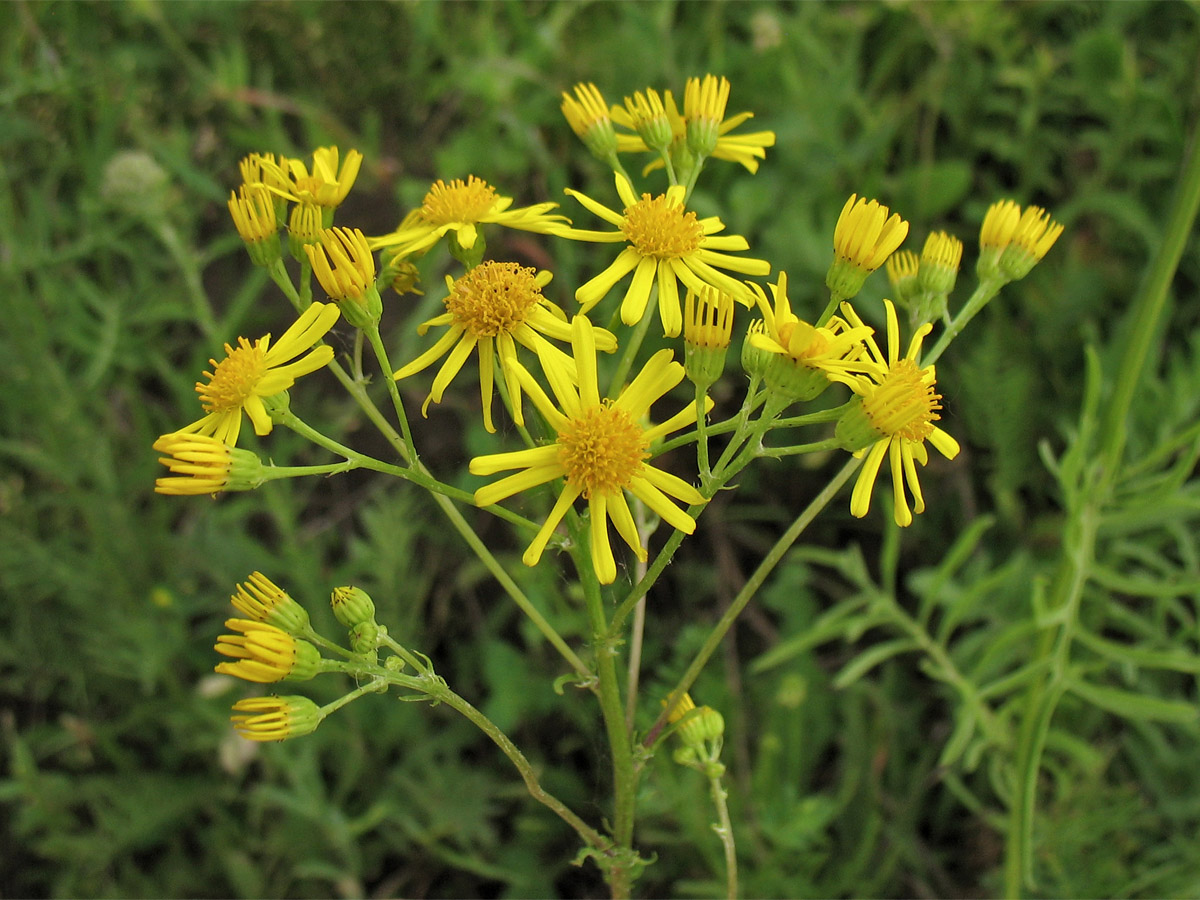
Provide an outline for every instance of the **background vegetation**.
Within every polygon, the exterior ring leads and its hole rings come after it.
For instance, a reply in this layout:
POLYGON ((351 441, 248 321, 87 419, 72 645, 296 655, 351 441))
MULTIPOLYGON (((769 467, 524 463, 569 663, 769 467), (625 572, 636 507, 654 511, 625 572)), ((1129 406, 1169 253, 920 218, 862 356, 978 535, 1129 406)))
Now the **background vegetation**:
MULTIPOLYGON (((982 896, 1000 892, 1012 796, 1032 778, 1038 801, 1031 834, 1038 896, 1200 895, 1200 767, 1196 766, 1200 567, 1195 426, 1200 384, 1200 246, 1188 245, 1128 423, 1128 470, 1116 506, 1104 511, 1068 664, 1083 685, 1058 704, 1040 765, 1021 769, 1022 726, 1047 673, 1047 610, 1037 605, 1088 500, 1075 487, 1104 404, 1085 410, 1085 346, 1095 350, 1097 398, 1114 379, 1142 275, 1162 238, 1186 145, 1200 114, 1200 10, 1195 3, 169 3, 9 5, 0 32, 0 590, 0 896, 595 896, 605 890, 594 867, 573 868, 574 836, 527 797, 502 758, 451 713, 374 697, 354 703, 308 739, 260 748, 233 737, 226 715, 244 689, 210 673, 232 585, 260 568, 316 608, 333 584, 356 583, 373 593, 385 621, 543 765, 548 788, 599 822, 608 787, 596 712, 588 697, 550 691, 560 667, 452 538, 424 524, 433 512, 418 493, 357 474, 189 503, 153 496, 153 438, 191 419, 194 381, 224 340, 278 329, 290 310, 245 256, 224 209, 240 157, 254 150, 300 156, 328 142, 362 150, 367 165, 338 220, 381 234, 439 177, 482 176, 522 203, 559 198, 566 184, 607 198, 607 180, 558 114, 559 91, 591 79, 611 98, 713 71, 733 81, 732 110, 750 109, 779 139, 758 175, 713 168, 697 200, 789 276, 795 305, 816 313, 836 215, 851 191, 878 197, 914 223, 910 248, 941 227, 965 239, 969 272, 982 211, 1001 196, 1047 206, 1068 229, 1045 263, 985 311, 938 365, 950 430, 965 446, 954 463, 930 463, 927 512, 900 535, 882 508, 858 522, 839 500, 775 576, 693 693, 726 713, 731 787, 746 896, 982 896), (984 690, 994 721, 980 726, 949 672, 984 690), (898 608, 921 627, 910 646, 897 646, 898 608), (891 614, 829 620, 830 609, 878 610, 884 596, 891 614)), ((645 668, 665 687, 766 547, 841 460, 815 470, 785 463, 755 466, 734 503, 716 504, 651 605, 645 668)), ((662 757, 643 786, 640 844, 659 859, 638 885, 646 896, 710 896, 723 878, 703 783, 662 757)), ((479 446, 473 412, 447 404, 418 428, 427 459, 447 477, 479 446)), ((538 238, 509 234, 489 249, 554 268, 564 298, 579 280, 580 257, 548 259, 538 238)), ((307 417, 352 431, 362 424, 332 388, 322 398, 315 384, 303 392, 307 417)), ((411 350, 417 311, 396 300, 383 319, 401 356, 411 350)), ((571 634, 574 608, 536 571, 526 586, 571 634)), ((304 445, 277 430, 261 450, 280 461, 305 459, 304 445)))

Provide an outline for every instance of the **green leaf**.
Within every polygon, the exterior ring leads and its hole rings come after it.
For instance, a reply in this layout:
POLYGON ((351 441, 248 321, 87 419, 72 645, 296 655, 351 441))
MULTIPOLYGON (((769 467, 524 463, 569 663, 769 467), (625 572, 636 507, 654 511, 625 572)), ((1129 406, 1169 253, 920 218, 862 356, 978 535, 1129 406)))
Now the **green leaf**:
POLYGON ((918 649, 918 645, 909 638, 901 638, 876 645, 860 654, 843 668, 835 678, 833 684, 836 689, 843 689, 854 683, 872 669, 889 659, 902 653, 918 649))
POLYGON ((1091 704, 1125 718, 1140 720, 1152 720, 1182 723, 1192 723, 1200 719, 1200 712, 1194 704, 1182 701, 1169 700, 1114 688, 1094 685, 1081 680, 1071 680, 1068 685, 1068 689, 1091 704))

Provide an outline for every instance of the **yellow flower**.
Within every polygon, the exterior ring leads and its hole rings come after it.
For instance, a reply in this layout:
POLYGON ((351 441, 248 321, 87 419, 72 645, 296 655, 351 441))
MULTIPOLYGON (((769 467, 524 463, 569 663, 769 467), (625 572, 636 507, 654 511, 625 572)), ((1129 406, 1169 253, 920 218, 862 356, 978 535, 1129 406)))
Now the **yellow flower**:
POLYGON ((717 270, 724 269, 751 275, 766 275, 771 270, 768 261, 730 255, 719 251, 748 249, 748 243, 742 236, 716 236, 725 227, 718 217, 699 218, 683 206, 684 186, 678 185, 655 197, 645 194, 638 198, 627 179, 618 172, 615 185, 625 208, 619 213, 578 192, 567 189, 584 207, 619 229, 611 232, 562 229, 559 234, 576 240, 628 243, 610 266, 577 289, 575 296, 585 314, 604 298, 616 283, 633 271, 633 278, 621 305, 621 318, 628 326, 638 323, 645 313, 652 287, 657 281, 659 314, 666 336, 679 335, 683 322, 678 286, 679 282, 700 294, 707 285, 727 293, 749 307, 754 297, 745 284, 717 270))
MULTIPOLYGON (((929 294, 943 297, 952 291, 956 282, 964 246, 961 241, 948 233, 939 231, 929 234, 921 254, 918 279, 920 289, 929 294)), ((940 305, 944 311, 944 301, 940 305)))
POLYGON ((514 229, 548 234, 568 220, 563 216, 548 213, 558 205, 550 202, 509 210, 513 198, 499 196, 493 186, 471 174, 466 182, 456 179, 448 183, 439 179, 425 196, 422 206, 406 217, 397 231, 370 240, 370 248, 396 247, 399 254, 406 256, 420 253, 430 248, 445 234, 453 231, 459 247, 470 249, 475 246, 479 224, 497 224, 514 229))
POLYGON ((593 155, 602 160, 609 161, 618 150, 618 142, 606 103, 598 88, 592 83, 579 83, 574 88, 574 97, 563 91, 561 108, 564 116, 574 132, 585 144, 593 155))
MULTIPOLYGON (((847 448, 859 455, 867 454, 853 490, 850 509, 853 516, 862 517, 868 513, 873 488, 885 455, 889 458, 893 484, 895 522, 902 527, 910 525, 914 514, 924 512, 925 505, 915 463, 928 463, 926 440, 948 459, 953 459, 960 450, 957 441, 932 423, 939 419, 940 395, 935 392, 936 382, 934 365, 920 369, 918 362, 924 337, 933 329, 928 323, 917 329, 904 356, 899 356, 899 330, 895 309, 890 301, 885 300, 888 328, 888 351, 885 357, 872 337, 866 340, 871 365, 865 374, 833 377, 851 387, 860 401, 838 422, 837 433, 847 448), (909 508, 905 485, 913 495, 913 509, 909 508)), ((843 303, 841 308, 848 321, 858 328, 863 323, 849 304, 843 303)))
POLYGON ((241 634, 219 636, 214 649, 223 655, 233 658, 235 662, 222 662, 215 667, 215 671, 258 683, 270 683, 286 679, 307 681, 320 671, 322 662, 319 651, 312 644, 294 637, 276 626, 264 622, 242 619, 230 619, 225 622, 226 627, 241 634))
MULTIPOLYGON (((491 414, 493 391, 494 361, 497 357, 513 406, 514 419, 519 426, 524 424, 516 345, 520 344, 537 353, 543 369, 563 369, 570 380, 576 378, 575 363, 567 354, 550 344, 544 336, 565 341, 571 340, 571 329, 563 312, 541 294, 553 274, 508 262, 485 261, 456 280, 447 276, 446 312, 420 324, 417 332, 423 336, 430 327, 447 328, 434 345, 394 374, 397 380, 411 376, 450 353, 436 376, 421 413, 426 414, 430 402, 440 403, 447 387, 463 366, 472 350, 477 348, 484 426, 490 433, 495 431, 491 414)), ((617 345, 613 334, 602 330, 596 333, 596 344, 603 352, 613 352, 617 345)))
MULTIPOLYGON (((674 137, 672 123, 662 99, 655 90, 648 88, 645 92, 637 91, 632 98, 625 97, 625 111, 628 123, 637 133, 646 148, 660 152, 670 147, 674 137)), ((666 95, 673 109, 674 103, 668 90, 666 95)))
POLYGON ((305 262, 307 258, 305 247, 319 242, 321 234, 325 228, 325 215, 323 209, 314 203, 302 202, 294 206, 289 217, 288 226, 289 252, 299 262, 305 262))
POLYGON ((167 495, 199 495, 238 490, 250 490, 262 483, 262 465, 257 455, 250 451, 234 448, 210 435, 177 433, 161 435, 152 445, 155 450, 169 455, 158 459, 175 476, 156 479, 155 492, 167 495))
POLYGON ((733 319, 733 301, 730 295, 709 287, 697 298, 695 292, 689 289, 686 295, 683 331, 685 347, 685 371, 688 379, 705 390, 718 380, 723 373, 727 351, 731 342, 733 319))
POLYGON ((897 214, 889 215, 889 209, 875 201, 852 195, 844 205, 835 228, 834 243, 835 259, 827 275, 826 284, 836 297, 847 299, 855 296, 868 275, 882 265, 898 248, 908 234, 909 224, 897 214))
POLYGON ((976 268, 977 274, 981 280, 1009 282, 1022 278, 1043 258, 1064 230, 1062 225, 1053 221, 1045 210, 1036 206, 1031 206, 1022 211, 1021 207, 1011 200, 1003 200, 992 204, 987 211, 980 232, 980 254, 976 268))
POLYGON ((907 250, 899 250, 891 255, 886 262, 886 273, 892 289, 892 296, 903 306, 907 306, 918 287, 918 279, 920 272, 920 257, 914 252, 907 250))
POLYGON ((339 169, 339 151, 336 146, 317 148, 313 153, 313 164, 311 173, 302 161, 294 159, 286 160, 290 176, 290 185, 285 194, 294 202, 314 204, 330 211, 342 203, 355 182, 364 156, 357 150, 349 150, 339 169))
MULTIPOLYGON (((724 105, 728 98, 727 81, 723 78, 719 82, 709 74, 705 79, 690 78, 685 87, 685 114, 680 114, 671 91, 665 91, 661 102, 672 133, 672 147, 687 143, 689 125, 694 130, 724 115, 724 105), (689 108, 689 92, 692 98, 692 104, 689 108)), ((765 158, 765 148, 774 146, 777 137, 771 130, 735 135, 730 132, 754 116, 752 112, 742 112, 722 121, 716 126, 716 144, 708 155, 714 158, 738 163, 752 173, 757 171, 760 160, 765 158)), ((651 149, 638 135, 617 133, 618 152, 644 152, 651 149)), ((635 119, 629 110, 614 105, 610 113, 615 124, 636 131, 635 119)), ((646 166, 646 172, 665 166, 664 161, 658 159, 646 166)))
POLYGON ((308 612, 285 591, 260 572, 253 572, 247 581, 237 586, 237 590, 230 598, 232 604, 240 613, 256 621, 265 622, 291 634, 300 634, 308 631, 310 624, 308 612))
POLYGON ((306 244, 304 248, 315 275, 328 296, 335 301, 349 323, 358 328, 368 328, 378 324, 382 313, 382 302, 376 286, 376 272, 374 259, 365 236, 360 229, 332 228, 321 231, 319 244, 306 244))
POLYGON ((647 463, 652 441, 695 422, 697 414, 695 400, 663 424, 646 428, 639 424, 653 403, 684 379, 683 366, 673 361, 671 350, 660 350, 615 400, 601 400, 598 387, 593 326, 584 316, 575 316, 572 325, 572 342, 578 373, 578 388, 552 368, 546 374, 558 403, 557 408, 527 371, 518 370, 524 387, 557 436, 555 443, 531 449, 476 457, 470 464, 471 473, 485 476, 512 469, 523 470, 475 491, 475 503, 483 507, 562 477, 566 483, 546 521, 522 557, 526 566, 537 564, 554 530, 580 495, 588 502, 590 518, 590 549, 596 576, 602 584, 615 581, 616 566, 609 540, 608 519, 641 560, 647 557, 625 496, 626 491, 642 501, 670 525, 688 534, 694 532, 695 520, 669 500, 669 496, 692 505, 706 500, 692 485, 647 463))
POLYGON ((312 733, 326 715, 314 702, 304 696, 271 696, 247 698, 234 703, 231 719, 235 730, 241 737, 255 741, 279 741, 312 733))
POLYGON ((241 428, 243 410, 250 419, 258 435, 270 434, 273 424, 263 400, 291 388, 297 378, 327 365, 335 354, 329 346, 316 347, 300 359, 295 359, 311 348, 327 333, 339 316, 338 308, 332 304, 313 303, 273 346, 269 334, 252 342, 239 336, 237 349, 225 344, 226 357, 219 362, 209 359, 214 371, 204 373, 209 383, 197 382, 196 388, 206 415, 184 428, 178 433, 209 435, 231 446, 235 445, 241 428))
POLYGON ((271 195, 267 189, 260 185, 243 185, 238 192, 232 192, 227 204, 239 235, 246 244, 251 245, 258 244, 278 236, 278 223, 271 195))
POLYGON ((787 292, 787 275, 780 271, 777 285, 770 285, 774 300, 774 308, 769 303, 762 289, 753 284, 759 309, 763 316, 764 331, 751 333, 749 339, 753 346, 785 358, 795 365, 826 373, 847 375, 863 371, 859 361, 865 342, 873 333, 873 329, 858 322, 854 327, 835 315, 825 326, 816 327, 800 319, 792 312, 787 292))

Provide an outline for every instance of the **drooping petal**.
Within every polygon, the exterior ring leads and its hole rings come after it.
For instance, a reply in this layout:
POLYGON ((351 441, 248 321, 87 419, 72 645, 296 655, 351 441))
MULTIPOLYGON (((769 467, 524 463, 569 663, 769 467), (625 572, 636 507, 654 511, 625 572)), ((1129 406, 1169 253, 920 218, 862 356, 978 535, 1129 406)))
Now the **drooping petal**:
POLYGON ((508 476, 477 490, 475 494, 475 502, 477 506, 486 507, 505 499, 513 495, 549 482, 562 475, 562 467, 555 464, 526 469, 508 476))
POLYGON ((566 513, 580 493, 579 489, 567 484, 558 498, 541 529, 527 548, 522 557, 523 563, 529 567, 537 564, 551 536, 566 513))
POLYGON ((602 584, 611 584, 616 578, 616 566, 608 534, 607 521, 607 502, 604 494, 593 494, 588 502, 590 513, 589 542, 593 565, 597 579, 602 584))
POLYGON ((868 513, 873 489, 883 459, 887 452, 889 441, 885 440, 880 440, 873 445, 867 455, 853 489, 850 509, 853 516, 861 518, 868 513))

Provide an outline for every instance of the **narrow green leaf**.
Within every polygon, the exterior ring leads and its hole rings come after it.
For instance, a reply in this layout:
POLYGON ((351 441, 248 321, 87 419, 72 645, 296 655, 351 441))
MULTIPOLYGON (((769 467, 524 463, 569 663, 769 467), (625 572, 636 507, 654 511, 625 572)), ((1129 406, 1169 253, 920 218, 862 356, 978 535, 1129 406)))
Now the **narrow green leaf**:
POLYGON ((852 684, 872 669, 889 659, 902 653, 917 649, 915 642, 906 638, 901 638, 875 645, 859 655, 844 667, 835 678, 833 684, 836 689, 844 689, 852 684))
POLYGON ((1081 680, 1073 679, 1068 684, 1068 689, 1089 703, 1125 718, 1141 720, 1152 720, 1185 723, 1195 722, 1200 716, 1200 710, 1192 703, 1165 699, 1109 687, 1093 685, 1081 680))

